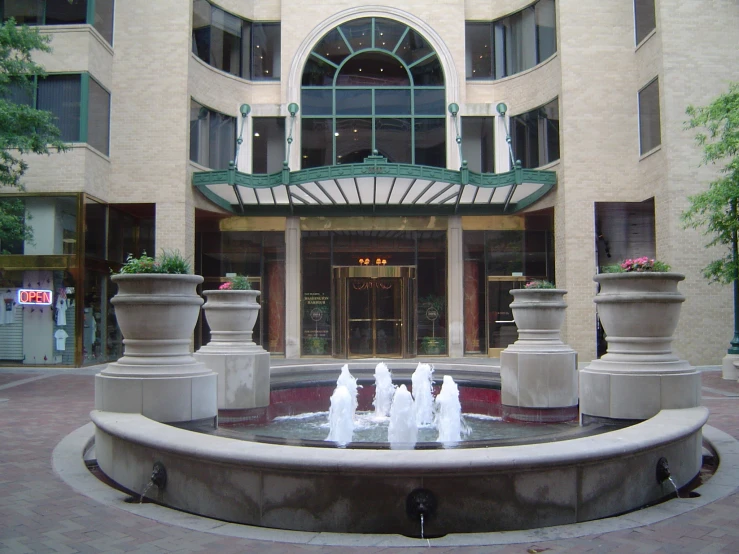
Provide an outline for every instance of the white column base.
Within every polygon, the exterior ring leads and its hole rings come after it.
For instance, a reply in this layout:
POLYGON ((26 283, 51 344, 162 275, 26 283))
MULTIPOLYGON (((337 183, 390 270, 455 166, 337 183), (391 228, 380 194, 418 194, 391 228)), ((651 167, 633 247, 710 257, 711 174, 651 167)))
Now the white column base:
POLYGON ((723 358, 722 365, 722 376, 724 380, 731 380, 735 381, 739 380, 739 370, 735 364, 739 362, 739 355, 733 354, 728 354, 723 358))

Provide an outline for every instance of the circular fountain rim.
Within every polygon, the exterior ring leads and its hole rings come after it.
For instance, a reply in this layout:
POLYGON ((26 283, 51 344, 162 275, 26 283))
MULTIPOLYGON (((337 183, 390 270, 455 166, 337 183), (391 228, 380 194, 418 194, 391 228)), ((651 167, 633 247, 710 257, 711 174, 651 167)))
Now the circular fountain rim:
MULTIPOLYGON (((426 542, 400 535, 292 531, 216 521, 204 516, 186 513, 154 503, 132 504, 121 502, 125 494, 101 481, 90 472, 84 462, 83 454, 89 450, 94 442, 94 423, 89 423, 68 434, 56 446, 52 454, 52 465, 55 472, 66 484, 79 493, 97 502, 165 524, 216 535, 238 537, 250 540, 332 546, 345 546, 348 540, 354 546, 417 547, 426 542)), ((716 451, 721 462, 712 478, 695 490, 700 493, 699 497, 675 500, 645 508, 638 511, 604 519, 557 526, 515 531, 472 533, 451 533, 441 538, 433 539, 434 546, 471 546, 513 544, 576 538, 651 525, 694 510, 722 499, 739 490, 739 441, 729 434, 706 424, 703 429, 704 438, 716 451)))

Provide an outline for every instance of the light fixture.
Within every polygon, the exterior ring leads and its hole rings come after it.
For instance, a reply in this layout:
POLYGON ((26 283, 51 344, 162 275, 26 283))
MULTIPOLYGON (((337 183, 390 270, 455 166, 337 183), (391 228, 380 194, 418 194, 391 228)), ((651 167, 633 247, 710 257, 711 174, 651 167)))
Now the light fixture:
POLYGON ((501 116, 505 116, 507 111, 507 106, 505 103, 501 102, 496 105, 496 109, 497 113, 501 116))
POLYGON ((241 114, 244 118, 250 113, 251 109, 249 104, 242 104, 240 107, 240 112, 241 114))
POLYGON ((254 137, 260 137, 260 133, 258 132, 254 132, 254 137))
POLYGON ((337 137, 341 135, 340 134, 339 132, 335 132, 335 136, 337 137))

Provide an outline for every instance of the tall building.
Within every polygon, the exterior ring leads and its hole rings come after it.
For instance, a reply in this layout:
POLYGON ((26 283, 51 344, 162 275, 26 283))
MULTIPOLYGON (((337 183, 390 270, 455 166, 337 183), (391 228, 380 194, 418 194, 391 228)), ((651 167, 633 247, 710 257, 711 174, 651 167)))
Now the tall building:
MULTIPOLYGON (((719 364, 732 338, 732 288, 707 284, 700 270, 720 252, 703 248, 708 239, 680 226, 688 195, 704 189, 716 170, 700 166, 701 153, 685 124, 687 105, 705 105, 739 79, 739 6, 735 2, 682 0, 607 2, 592 0, 463 0, 438 3, 412 0, 396 5, 343 1, 309 3, 284 0, 40 0, 36 2, 3 1, 0 16, 39 28, 52 37, 53 52, 36 56, 49 74, 24 101, 53 112, 70 147, 66 153, 29 157, 24 191, 3 190, 0 200, 33 228, 33 239, 0 245, 0 285, 6 308, 0 326, 0 363, 83 365, 119 358, 122 340, 109 301, 116 292, 108 277, 128 256, 176 249, 192 259, 206 289, 215 288, 230 274, 248 275, 263 294, 256 339, 274 355, 354 357, 495 356, 516 338, 508 291, 533 278, 547 279, 568 290, 564 338, 586 362, 603 351, 595 309, 593 273, 626 257, 656 256, 687 276, 680 288, 687 295, 674 345, 678 354, 694 364, 719 364), (51 305, 19 303, 19 289, 52 291, 51 305)), ((196 329, 195 347, 209 339, 206 323, 196 329)))

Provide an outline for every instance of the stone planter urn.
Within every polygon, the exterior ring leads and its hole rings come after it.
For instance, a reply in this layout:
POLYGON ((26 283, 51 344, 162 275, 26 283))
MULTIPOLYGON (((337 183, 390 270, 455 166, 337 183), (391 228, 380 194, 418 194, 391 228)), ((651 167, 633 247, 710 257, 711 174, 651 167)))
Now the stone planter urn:
POLYGON ((685 298, 677 289, 678 283, 684 279, 684 275, 671 272, 627 272, 598 274, 593 278, 600 286, 600 291, 594 300, 608 343, 607 353, 580 372, 581 410, 583 414, 620 419, 647 419, 661 410, 694 407, 700 404, 700 375, 684 360, 679 359, 672 351, 673 335, 678 323, 681 305, 685 298))
POLYGON ((217 414, 215 397, 216 375, 193 357, 190 351, 191 338, 203 301, 196 291, 196 286, 204 281, 201 276, 181 274, 147 274, 115 274, 111 280, 118 285, 118 292, 111 302, 115 308, 116 317, 123 336, 124 355, 96 376, 96 408, 103 411, 140 413, 155 420, 165 422, 180 422, 214 418, 217 414))
POLYGON ((561 340, 560 329, 564 321, 566 306, 564 296, 568 291, 561 289, 530 288, 510 290, 515 299, 510 305, 518 330, 519 339, 501 353, 501 398, 504 414, 508 419, 539 421, 567 421, 577 416, 578 393, 577 388, 577 353, 561 340))
POLYGON ((213 347, 224 348, 238 348, 255 345, 252 338, 254 326, 256 322, 261 305, 255 300, 262 293, 257 290, 209 290, 202 293, 208 299, 202 308, 211 331, 211 340, 205 348, 213 347))
POLYGON ((221 289, 202 292, 207 299, 202 308, 211 331, 211 341, 196 352, 195 357, 218 375, 217 392, 217 405, 219 410, 241 410, 269 406, 270 384, 270 354, 253 341, 253 330, 261 307, 256 298, 262 293, 257 290, 246 290, 221 289))

